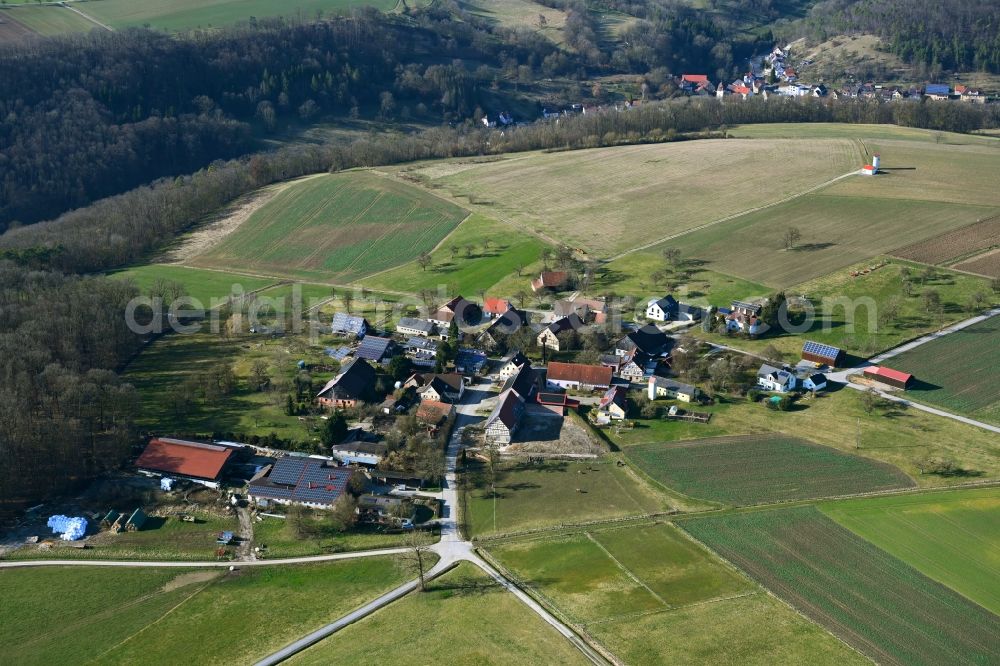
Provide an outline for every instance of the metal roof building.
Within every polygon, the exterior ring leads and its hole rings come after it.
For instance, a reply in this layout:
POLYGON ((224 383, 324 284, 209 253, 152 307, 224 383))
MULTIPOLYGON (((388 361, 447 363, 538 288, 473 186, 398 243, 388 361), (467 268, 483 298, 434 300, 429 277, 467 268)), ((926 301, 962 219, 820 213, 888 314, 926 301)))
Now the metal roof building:
POLYGON ((345 467, 328 467, 328 461, 316 458, 287 456, 276 460, 269 470, 251 480, 248 485, 250 497, 263 504, 272 501, 281 504, 300 504, 320 508, 329 508, 345 491, 353 470, 345 467))

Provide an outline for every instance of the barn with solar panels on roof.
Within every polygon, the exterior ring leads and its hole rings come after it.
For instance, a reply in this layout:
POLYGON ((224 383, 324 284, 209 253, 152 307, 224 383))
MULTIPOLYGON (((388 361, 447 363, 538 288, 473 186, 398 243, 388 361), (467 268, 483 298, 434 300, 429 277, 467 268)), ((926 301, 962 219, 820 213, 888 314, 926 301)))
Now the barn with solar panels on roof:
POLYGON ((832 367, 837 367, 843 364, 845 355, 842 349, 828 345, 811 341, 806 341, 803 346, 802 355, 802 359, 808 361, 832 367))
POLYGON ((327 460, 317 458, 288 456, 277 459, 272 465, 266 467, 248 483, 248 495, 259 506, 265 507, 272 503, 289 505, 296 504, 317 508, 328 509, 346 492, 348 483, 354 471, 350 468, 331 466, 327 460))

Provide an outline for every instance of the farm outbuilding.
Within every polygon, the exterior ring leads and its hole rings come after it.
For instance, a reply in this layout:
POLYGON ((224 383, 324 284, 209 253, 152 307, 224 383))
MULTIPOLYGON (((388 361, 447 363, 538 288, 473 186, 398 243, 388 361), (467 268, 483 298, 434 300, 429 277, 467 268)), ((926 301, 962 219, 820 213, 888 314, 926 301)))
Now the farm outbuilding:
POLYGON ((872 366, 864 369, 864 376, 871 380, 891 387, 906 390, 913 378, 911 374, 879 366, 872 366))
POLYGON ((837 367, 843 364, 845 354, 841 349, 828 345, 811 341, 806 341, 803 346, 802 355, 803 360, 826 365, 832 367, 837 367))
POLYGON ((153 438, 136 462, 136 467, 141 471, 154 476, 168 475, 188 479, 209 487, 218 487, 218 481, 224 467, 229 461, 234 451, 232 447, 166 438, 153 438))

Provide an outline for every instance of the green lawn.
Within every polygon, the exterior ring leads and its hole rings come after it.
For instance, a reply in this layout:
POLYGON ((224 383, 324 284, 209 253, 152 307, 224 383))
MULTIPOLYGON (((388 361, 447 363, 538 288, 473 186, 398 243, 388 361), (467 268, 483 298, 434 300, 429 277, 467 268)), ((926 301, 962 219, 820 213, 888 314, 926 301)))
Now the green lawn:
MULTIPOLYGON (((423 290, 436 290, 443 285, 445 293, 454 294, 462 293, 471 298, 478 298, 477 293, 482 290, 492 293, 490 288, 516 271, 519 266, 527 267, 538 261, 544 244, 536 237, 521 233, 483 215, 474 214, 451 233, 432 254, 432 263, 425 271, 414 261, 398 268, 363 279, 364 285, 376 288, 400 290, 417 293, 423 290)), ((510 297, 512 292, 496 295, 510 297)))
POLYGON ((914 482, 897 468, 794 437, 778 434, 761 434, 638 445, 627 449, 627 457, 642 470, 667 487, 696 498, 736 505, 767 503, 877 491, 913 486, 914 482))
POLYGON ((609 438, 628 453, 634 446, 647 443, 657 445, 678 440, 725 435, 751 435, 763 432, 779 431, 787 434, 806 435, 816 443, 891 464, 901 469, 921 486, 938 486, 965 483, 972 479, 1000 479, 1000 441, 994 433, 916 410, 878 409, 868 415, 861 404, 861 392, 846 388, 814 398, 805 398, 790 412, 775 412, 758 403, 735 399, 701 409, 714 413, 708 425, 687 424, 661 420, 638 420, 636 429, 617 434, 613 431, 605 431, 609 438), (929 458, 951 460, 960 472, 945 476, 920 472, 921 462, 929 458), (856 448, 859 426, 861 431, 861 449, 856 448))
POLYGON ((422 252, 431 250, 469 214, 464 209, 412 186, 373 172, 353 171, 302 180, 282 189, 218 244, 190 260, 193 265, 211 268, 234 269, 308 280, 332 280, 347 282, 412 261, 422 252))
POLYGON ((738 125, 727 130, 733 137, 771 140, 784 138, 791 139, 843 138, 848 139, 893 139, 926 143, 939 143, 947 145, 967 145, 971 144, 1000 146, 1000 140, 975 135, 944 132, 891 125, 827 123, 775 123, 771 124, 758 124, 738 125))
POLYGON ((1000 383, 993 372, 1000 366, 1000 316, 989 319, 925 344, 888 360, 884 365, 914 374, 917 383, 906 393, 908 397, 982 420, 1000 423, 1000 383))
POLYGON ((209 664, 251 663, 295 639, 365 603, 410 578, 410 572, 391 557, 379 557, 332 563, 240 569, 230 574, 224 570, 181 570, 87 568, 42 568, 0 571, 4 611, 0 629, 0 663, 16 664, 82 663, 86 662, 164 664, 176 664, 180 654, 188 663, 209 664))
POLYGON ((1000 651, 1000 618, 830 520, 813 506, 784 509, 735 513, 684 520, 680 526, 800 611, 878 663, 905 664, 984 664, 993 662, 1000 651))
POLYGON ((581 534, 510 542, 491 547, 490 554, 559 613, 627 663, 861 663, 857 656, 827 633, 809 623, 725 565, 671 524, 649 524, 640 526, 608 528, 581 534))
POLYGON ((265 554, 268 559, 317 555, 339 552, 396 547, 403 545, 408 535, 401 533, 393 534, 379 531, 373 527, 359 527, 347 533, 318 529, 316 534, 303 537, 298 535, 286 520, 265 516, 262 521, 254 523, 254 544, 267 546, 265 554))
POLYGON ((218 547, 215 540, 220 531, 238 531, 238 522, 235 516, 221 517, 204 513, 192 512, 197 520, 196 524, 185 522, 173 516, 163 518, 151 517, 141 531, 115 534, 104 532, 88 540, 90 547, 83 549, 61 547, 56 550, 43 550, 30 547, 21 548, 8 555, 9 559, 120 559, 214 561, 218 547))
POLYGON ((349 626, 292 659, 291 664, 360 664, 429 663, 445 659, 450 664, 491 664, 509 666, 544 664, 579 664, 588 663, 570 643, 511 594, 505 591, 477 567, 469 563, 461 563, 457 568, 431 583, 425 593, 414 593, 365 619, 349 626))
POLYGON ((398 0, 284 0, 278 3, 267 0, 144 0, 95 0, 81 4, 81 9, 115 28, 147 25, 169 31, 180 31, 196 28, 218 27, 257 17, 283 16, 313 18, 320 12, 327 15, 358 6, 371 6, 384 11, 394 9, 398 0))
POLYGON ((463 521, 470 536, 502 534, 553 526, 628 516, 635 516, 668 511, 675 506, 685 506, 683 498, 673 497, 653 489, 626 467, 618 467, 610 457, 601 462, 548 462, 538 465, 523 463, 503 463, 498 472, 496 486, 496 526, 494 530, 494 503, 485 469, 473 462, 465 476, 463 521))
POLYGON ((279 279, 253 277, 219 271, 191 268, 183 266, 160 264, 150 264, 114 272, 109 275, 117 279, 127 279, 132 281, 144 295, 148 295, 152 286, 159 282, 175 282, 182 285, 188 296, 198 300, 203 307, 207 308, 223 302, 233 294, 247 293, 263 289, 277 283, 279 279))
POLYGON ((1000 488, 990 488, 842 501, 823 504, 819 508, 835 521, 919 570, 926 575, 947 585, 995 613, 1000 615, 1000 578, 996 575, 1000 567, 1000 488))

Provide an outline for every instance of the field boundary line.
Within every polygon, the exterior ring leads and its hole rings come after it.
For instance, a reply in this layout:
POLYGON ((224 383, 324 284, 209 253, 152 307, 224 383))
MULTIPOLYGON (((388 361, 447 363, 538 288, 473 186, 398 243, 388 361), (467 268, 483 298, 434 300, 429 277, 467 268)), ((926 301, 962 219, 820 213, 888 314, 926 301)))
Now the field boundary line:
POLYGON ((852 170, 799 192, 767 204, 748 209, 686 230, 669 235, 622 252, 604 260, 605 263, 617 260, 636 252, 651 248, 662 243, 733 220, 737 218, 764 210, 783 204, 832 185, 843 179, 860 174, 860 170, 852 170))
POLYGON ((619 569, 627 576, 646 590, 656 599, 666 607, 671 609, 671 605, 629 569, 622 564, 605 546, 595 539, 590 532, 584 532, 584 535, 605 554, 608 558, 612 560, 619 569))
POLYGON ((88 14, 71 6, 66 2, 59 2, 58 5, 67 9, 79 15, 88 21, 110 32, 114 32, 114 29, 110 26, 101 22, 88 14))

